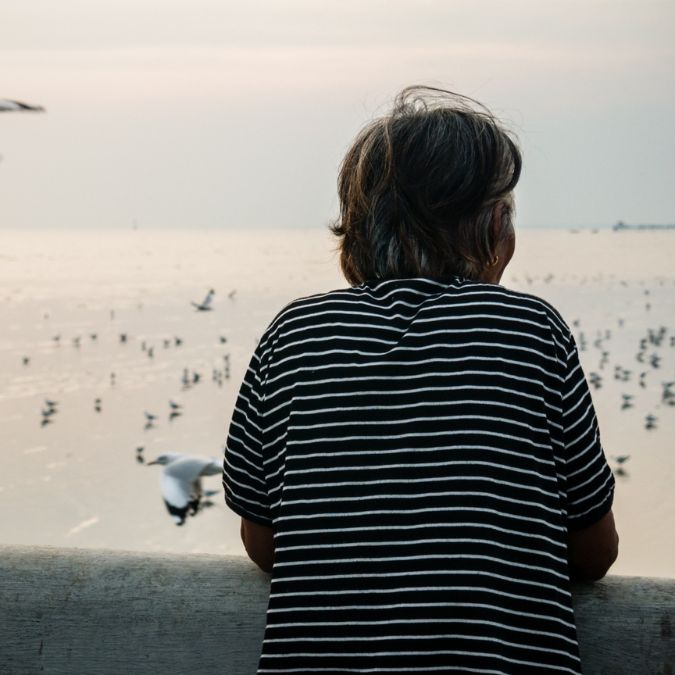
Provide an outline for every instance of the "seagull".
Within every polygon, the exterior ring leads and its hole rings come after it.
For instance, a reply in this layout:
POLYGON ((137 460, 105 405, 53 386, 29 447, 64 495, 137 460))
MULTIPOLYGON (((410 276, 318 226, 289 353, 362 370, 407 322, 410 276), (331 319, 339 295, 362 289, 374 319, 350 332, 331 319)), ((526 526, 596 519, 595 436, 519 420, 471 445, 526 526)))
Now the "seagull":
POLYGON ((592 371, 589 375, 589 379, 590 383, 596 390, 601 388, 602 384, 602 377, 598 374, 592 371))
POLYGON ((168 511, 178 526, 183 526, 188 515, 194 515, 199 511, 203 494, 200 477, 208 475, 217 475, 222 473, 222 467, 220 462, 214 458, 208 458, 188 456, 175 453, 167 453, 159 456, 147 465, 162 465, 163 469, 160 483, 162 495, 168 511))
POLYGON ((157 418, 158 417, 154 414, 144 411, 144 412, 146 419, 147 424, 148 424, 152 425, 153 423, 157 418))
POLYGON ((171 409, 169 415, 169 421, 173 421, 177 417, 182 415, 183 413, 182 409, 182 405, 174 402, 175 401, 170 400, 169 403, 171 409))
POLYGON ((94 408, 96 412, 101 412, 101 400, 100 398, 96 398, 94 402, 94 408))
POLYGON ((136 449, 136 459, 137 463, 143 464, 145 461, 143 453, 144 451, 144 446, 138 446, 136 449))
POLYGON ((631 456, 629 455, 620 455, 618 456, 612 456, 612 458, 618 465, 622 465, 623 464, 629 460, 631 456))
POLYGON ((19 101, 7 99, 0 99, 0 112, 44 112, 45 110, 43 106, 29 104, 19 101))
POLYGON ((633 400, 634 396, 630 394, 622 394, 623 402, 621 408, 623 410, 633 407, 632 398, 633 400))
POLYGON ((58 412, 57 407, 56 409, 57 402, 49 399, 45 399, 46 408, 41 409, 41 426, 43 427, 49 424, 53 421, 52 418, 53 415, 58 412))
POLYGON ((215 292, 213 289, 210 289, 202 303, 200 304, 193 302, 190 303, 195 307, 197 311, 212 311, 211 303, 215 292))

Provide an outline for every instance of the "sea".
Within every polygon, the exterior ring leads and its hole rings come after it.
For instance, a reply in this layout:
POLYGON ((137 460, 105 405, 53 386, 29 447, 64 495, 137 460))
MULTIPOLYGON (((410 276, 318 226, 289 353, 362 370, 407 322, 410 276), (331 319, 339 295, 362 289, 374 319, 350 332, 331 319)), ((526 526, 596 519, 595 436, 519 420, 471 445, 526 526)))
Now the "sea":
MULTIPOLYGON (((239 520, 224 504, 219 475, 202 479, 207 495, 200 511, 179 528, 165 508, 160 491, 161 466, 149 464, 157 456, 170 452, 221 460, 235 398, 257 340, 278 311, 294 298, 347 286, 340 273, 335 241, 325 229, 92 230, 0 230, 0 511, 0 544, 9 544, 245 555, 239 536, 239 520), (211 311, 194 309, 213 289, 211 311)), ((559 309, 574 332, 599 419, 601 440, 618 481, 614 509, 620 540, 620 555, 612 574, 675 577, 675 463, 675 232, 560 229, 518 230, 515 255, 501 282, 504 286, 543 297, 559 309)))

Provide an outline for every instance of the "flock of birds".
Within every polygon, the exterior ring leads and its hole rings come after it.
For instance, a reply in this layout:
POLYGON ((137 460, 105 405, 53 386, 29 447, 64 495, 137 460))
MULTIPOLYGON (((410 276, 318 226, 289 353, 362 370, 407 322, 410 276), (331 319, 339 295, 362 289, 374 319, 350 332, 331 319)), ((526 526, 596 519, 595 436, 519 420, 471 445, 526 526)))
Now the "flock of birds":
MULTIPOLYGON (((187 517, 195 515, 201 510, 214 504, 209 498, 215 495, 218 491, 203 491, 201 479, 205 476, 221 474, 222 470, 222 462, 215 458, 209 458, 190 456, 177 453, 163 453, 150 462, 145 461, 144 446, 138 446, 135 453, 136 461, 147 466, 160 465, 162 469, 160 484, 161 493, 168 512, 178 526, 182 526, 186 521, 187 517)), ((41 427, 53 423, 59 411, 59 402, 47 397, 41 410, 41 427)), ((230 378, 230 353, 223 354, 223 367, 212 369, 212 381, 220 386, 230 378)), ((191 388, 202 380, 202 374, 184 367, 180 381, 183 389, 191 388)), ((202 302, 190 302, 197 312, 212 311, 215 291, 211 288, 202 302)), ((183 414, 183 405, 170 398, 168 404, 168 418, 170 422, 183 414)), ((159 418, 158 414, 145 410, 144 415, 144 430, 152 429, 159 418)), ((163 339, 164 349, 172 345, 178 347, 183 344, 183 338, 163 339)), ((154 358, 154 348, 142 340, 141 349, 150 358, 154 358)), ((102 412, 102 399, 98 396, 94 401, 94 411, 98 413, 102 412)), ((129 333, 119 333, 120 344, 129 344, 129 333)), ((81 336, 72 339, 72 345, 78 349, 81 345, 81 336)), ((56 345, 61 345, 61 334, 51 338, 56 345)), ((221 345, 228 343, 225 335, 219 335, 218 340, 221 345)), ((30 363, 30 357, 22 356, 22 364, 27 367, 30 363)), ((95 332, 88 335, 93 342, 99 337, 95 332)), ((111 385, 115 384, 116 374, 112 372, 110 378, 111 385)), ((233 301, 236 290, 228 292, 228 297, 233 301)), ((110 318, 114 318, 113 311, 110 318)))
MULTIPOLYGON (((615 335, 625 327, 625 319, 617 318, 617 328, 597 330, 592 338, 591 331, 583 327, 580 318, 572 322, 579 352, 589 352, 591 345, 599 354, 596 368, 587 372, 587 379, 593 390, 600 390, 611 377, 624 390, 620 395, 619 407, 622 412, 635 408, 639 390, 655 390, 654 381, 662 373, 663 349, 675 347, 675 338, 666 326, 649 327, 639 339, 633 365, 614 363, 612 371, 610 344, 615 335), (637 387, 636 391, 628 390, 631 386, 637 387)), ((162 454, 153 460, 146 463, 144 446, 140 445, 135 449, 136 462, 149 466, 162 466, 161 491, 167 510, 177 525, 183 525, 188 517, 213 504, 208 498, 215 493, 202 490, 201 477, 219 474, 222 470, 222 462, 214 458, 197 457, 173 453, 162 454)), ((643 418, 644 429, 649 432, 658 428, 659 420, 655 408, 675 407, 675 380, 667 380, 660 377, 660 400, 643 418)), ((224 353, 222 367, 212 369, 212 381, 220 386, 230 378, 230 355, 224 353)), ((44 402, 41 414, 43 426, 52 423, 59 410, 59 402, 48 397, 44 402)), ((179 382, 184 390, 194 386, 203 380, 201 373, 185 367, 179 382)), ((610 456, 615 474, 627 477, 626 464, 631 458, 630 454, 610 456)), ((196 312, 212 311, 215 291, 211 288, 202 301, 190 303, 196 312)), ((172 421, 183 414, 183 405, 170 398, 168 404, 168 420, 172 421)), ((144 430, 152 429, 160 417, 157 411, 144 410, 144 430)), ((184 343, 181 337, 163 339, 164 348, 179 347, 184 343)), ((154 358, 154 347, 142 340, 140 348, 150 358, 154 358)), ((99 414, 102 409, 102 398, 94 398, 94 410, 99 414)), ((119 343, 129 343, 128 333, 119 333, 119 343)), ((76 349, 81 346, 81 337, 76 337, 71 340, 76 349)), ((220 345, 227 344, 227 338, 222 334, 218 338, 220 345)), ((593 355, 581 358, 587 367, 593 355)), ((115 384, 115 372, 110 373, 111 386, 115 384)), ((56 344, 60 344, 61 336, 56 334, 53 339, 56 344)), ((554 278, 550 275, 542 280, 548 284, 554 278)), ((88 336, 93 342, 98 338, 95 332, 88 336)), ((23 362, 27 366, 31 359, 24 355, 23 362)), ((232 300, 237 292, 233 290, 227 296, 232 300)), ((536 280, 526 276, 526 281, 529 285, 536 280)), ((645 310, 649 311, 651 304, 646 302, 645 310)))
MULTIPOLYGON (((621 389, 627 389, 635 382, 641 391, 650 388, 650 380, 657 378, 662 368, 663 357, 659 350, 666 347, 675 348, 675 335, 669 335, 668 327, 661 325, 647 329, 645 334, 639 338, 638 348, 634 356, 635 366, 627 367, 623 364, 615 363, 612 375, 614 381, 622 383, 621 389)), ((596 369, 588 372, 587 377, 590 386, 596 391, 602 388, 609 375, 604 375, 599 371, 604 371, 609 362, 611 354, 608 345, 614 335, 611 329, 598 330, 591 344, 601 354, 596 369)), ((664 408, 675 406, 675 380, 661 378, 659 383, 660 389, 660 398, 652 407, 664 408)), ((634 392, 620 392, 620 408, 621 412, 635 408, 638 389, 634 392)), ((617 476, 628 476, 625 465, 632 456, 630 454, 610 456, 615 465, 614 471, 617 476)), ((658 428, 659 419, 652 408, 643 417, 643 428, 647 431, 652 431, 658 428)), ((583 330, 577 330, 576 340, 580 352, 587 352, 589 348, 589 338, 583 330)), ((625 319, 619 318, 616 325, 619 330, 625 326, 625 319)), ((580 329, 582 322, 578 319, 573 322, 574 329, 580 329)), ((645 302, 645 311, 651 310, 651 302, 645 302)), ((644 295, 651 294, 647 288, 644 295)))
MULTIPOLYGON (((622 388, 628 389, 632 383, 637 383, 638 390, 631 392, 621 392, 619 406, 621 411, 635 409, 639 391, 651 388, 651 381, 657 377, 657 373, 663 373, 663 355, 658 351, 666 347, 675 348, 675 335, 671 334, 667 326, 649 327, 640 338, 634 358, 636 365, 627 367, 623 364, 615 364, 612 376, 614 381, 628 384, 622 388)), ((598 330, 592 339, 581 327, 581 320, 577 319, 573 321, 579 352, 589 352, 589 341, 601 353, 595 369, 587 372, 587 379, 593 390, 600 390, 610 377, 608 374, 603 374, 610 361, 611 353, 608 346, 615 334, 610 328, 598 330)), ((675 380, 666 379, 662 376, 659 383, 660 389, 660 397, 644 415, 642 419, 643 429, 649 432, 657 429, 660 421, 654 408, 675 407, 675 380)), ((540 277, 524 274, 522 278, 511 277, 510 281, 516 285, 523 284, 529 287, 542 283, 548 285, 556 279, 555 274, 549 273, 540 277)), ((612 281, 613 274, 608 278, 601 274, 595 275, 578 275, 573 273, 564 275, 563 281, 573 281, 580 286, 589 283, 612 281)), ((630 453, 610 456, 616 475, 624 477, 628 476, 625 466, 631 457, 630 453)), ((644 299, 643 310, 648 315, 652 311, 651 290, 647 288, 643 290, 644 299)), ((626 325, 625 319, 618 317, 616 331, 621 331, 626 325)), ((617 281, 624 288, 630 285, 624 278, 617 281)), ((577 234, 580 230, 569 230, 577 234)), ((593 229, 592 233, 597 234, 598 230, 593 229)), ((661 278, 660 285, 664 283, 661 278)))
MULTIPOLYGON (((213 504, 202 497, 214 494, 209 492, 203 492, 201 486, 201 477, 207 475, 216 475, 222 471, 221 463, 217 460, 168 453, 161 455, 148 465, 162 465, 161 491, 168 510, 177 525, 183 525, 188 514, 193 516, 202 508, 213 504)), ((9 99, 0 99, 0 112, 44 112, 44 107, 9 99)), ((45 426, 53 422, 59 408, 57 401, 47 398, 41 412, 41 426, 45 426)), ((215 291, 211 288, 201 303, 191 303, 197 311, 211 311, 215 291)), ((225 357, 225 366, 222 371, 214 369, 213 378, 221 387, 223 379, 229 379, 230 362, 228 353, 225 357)), ((202 378, 198 372, 191 373, 185 368, 181 381, 184 388, 196 384, 202 378)), ((182 414, 182 405, 170 400, 170 420, 182 414)), ((158 415, 145 411, 146 423, 144 428, 148 429, 153 426, 158 415)), ((94 410, 99 414, 102 410, 102 401, 100 397, 94 400, 94 410)), ((154 347, 147 347, 143 342, 142 347, 150 359, 154 357, 154 347)), ((82 339, 78 336, 73 339, 73 345, 79 349, 82 339)), ((30 363, 30 356, 22 356, 22 364, 27 367, 30 363)), ((120 334, 120 342, 127 343, 127 334, 120 334)), ((141 447, 137 451, 137 459, 143 461, 141 447)), ((180 338, 174 338, 174 343, 177 347, 183 342, 180 338)), ((110 375, 111 384, 115 383, 116 376, 113 371, 110 375)), ((60 343, 61 335, 53 337, 56 344, 60 343)), ((228 294, 229 299, 234 299, 235 289, 228 294)), ((97 334, 93 333, 89 336, 94 342, 97 338, 97 334)), ((168 348, 170 341, 165 339, 163 347, 168 348)), ((226 343, 226 337, 220 336, 221 343, 226 343)))

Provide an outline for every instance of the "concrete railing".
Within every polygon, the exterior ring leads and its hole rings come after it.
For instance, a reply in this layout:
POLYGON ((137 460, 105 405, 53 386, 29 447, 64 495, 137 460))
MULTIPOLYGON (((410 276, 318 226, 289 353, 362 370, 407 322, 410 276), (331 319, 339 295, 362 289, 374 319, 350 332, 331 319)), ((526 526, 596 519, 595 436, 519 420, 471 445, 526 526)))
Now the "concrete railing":
MULTIPOLYGON (((90 675, 249 675, 255 673, 264 626, 269 579, 244 558, 203 555, 154 554, 31 547, 0 547, 0 674, 5 675, 37 674, 90 675)), ((673 673, 673 621, 675 617, 675 580, 631 577, 611 577, 592 585, 575 585, 574 594, 584 675, 665 675, 673 673)))

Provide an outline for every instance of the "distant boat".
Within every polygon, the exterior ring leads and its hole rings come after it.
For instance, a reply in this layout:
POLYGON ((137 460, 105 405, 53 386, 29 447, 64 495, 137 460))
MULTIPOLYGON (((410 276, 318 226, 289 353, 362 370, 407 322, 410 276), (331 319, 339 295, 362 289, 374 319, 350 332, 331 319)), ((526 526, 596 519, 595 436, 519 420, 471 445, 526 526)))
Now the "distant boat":
POLYGON ((675 229, 675 224, 641 224, 629 225, 622 221, 618 221, 612 228, 613 231, 632 230, 666 230, 675 229))

